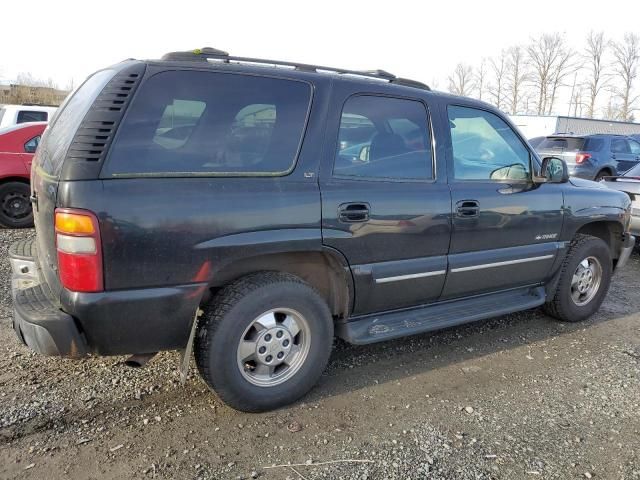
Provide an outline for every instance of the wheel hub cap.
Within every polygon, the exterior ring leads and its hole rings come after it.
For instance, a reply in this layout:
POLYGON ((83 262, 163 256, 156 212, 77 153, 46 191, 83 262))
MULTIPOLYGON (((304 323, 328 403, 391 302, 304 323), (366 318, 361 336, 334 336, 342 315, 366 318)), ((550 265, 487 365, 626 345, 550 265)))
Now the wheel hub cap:
POLYGON ((263 386, 274 386, 282 383, 290 378, 300 369, 308 354, 310 343, 310 331, 307 321, 299 312, 285 308, 278 308, 266 312, 251 322, 241 338, 237 350, 237 358, 238 366, 244 378, 254 385, 263 386))
POLYGON ((602 277, 602 267, 598 259, 594 257, 588 257, 579 263, 572 278, 571 291, 571 295, 572 299, 576 305, 581 306, 585 305, 591 301, 599 289, 602 277))

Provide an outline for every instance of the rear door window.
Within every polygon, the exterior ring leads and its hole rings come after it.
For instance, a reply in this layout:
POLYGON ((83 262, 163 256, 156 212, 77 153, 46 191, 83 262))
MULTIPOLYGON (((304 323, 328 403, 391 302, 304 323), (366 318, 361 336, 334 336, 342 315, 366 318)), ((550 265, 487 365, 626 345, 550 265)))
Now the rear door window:
POLYGON ((48 113, 44 111, 26 110, 22 110, 18 112, 17 119, 17 124, 25 123, 30 122, 39 122, 48 120, 48 113))
POLYGON ((611 153, 627 154, 631 153, 627 140, 623 138, 613 138, 611 141, 611 153))
POLYGON ((169 71, 154 75, 142 85, 121 126, 103 173, 108 176, 256 175, 284 175, 292 170, 300 147, 311 102, 311 87, 307 82, 256 76, 195 71, 169 71))
POLYGON ((628 140, 628 142, 630 149, 631 153, 635 155, 640 155, 640 143, 637 142, 633 140, 628 140))
POLYGON ((339 132, 338 150, 333 171, 334 175, 358 177, 372 179, 411 179, 428 180, 433 178, 433 164, 431 146, 431 137, 426 107, 421 101, 366 95, 359 95, 350 98, 345 104, 342 114, 339 132))

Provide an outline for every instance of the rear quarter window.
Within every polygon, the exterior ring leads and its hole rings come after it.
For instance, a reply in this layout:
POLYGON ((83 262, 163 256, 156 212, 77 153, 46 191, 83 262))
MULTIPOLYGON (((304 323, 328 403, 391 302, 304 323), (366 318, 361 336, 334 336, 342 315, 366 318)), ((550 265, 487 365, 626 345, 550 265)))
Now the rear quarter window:
POLYGON ((67 150, 70 145, 77 130, 89 109, 98 95, 115 74, 115 70, 103 70, 97 72, 88 78, 63 104, 57 111, 48 128, 42 136, 36 156, 34 160, 36 165, 49 175, 58 176, 61 170, 67 150))
POLYGON ((301 81, 246 75, 196 71, 167 71, 152 76, 141 87, 120 127, 103 172, 103 176, 154 176, 225 175, 237 176, 254 175, 282 175, 291 171, 295 163, 305 128, 312 95, 311 85, 301 81))

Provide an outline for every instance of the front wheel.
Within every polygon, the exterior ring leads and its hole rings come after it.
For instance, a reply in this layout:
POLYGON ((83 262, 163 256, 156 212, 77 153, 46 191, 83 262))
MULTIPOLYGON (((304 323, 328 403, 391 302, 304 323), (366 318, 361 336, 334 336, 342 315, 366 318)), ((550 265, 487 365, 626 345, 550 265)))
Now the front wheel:
POLYGON ((23 228, 33 226, 33 216, 32 207, 30 201, 30 189, 29 185, 21 182, 8 182, 0 185, 0 226, 6 228, 23 228))
POLYGON ((323 299, 314 289, 297 277, 286 273, 264 272, 247 276, 224 288, 205 312, 198 327, 195 343, 195 357, 200 374, 211 389, 215 391, 225 403, 237 410, 255 412, 278 408, 294 401, 310 390, 320 377, 329 359, 333 340, 333 321, 328 307, 323 299))
POLYGON ((612 273, 612 263, 609 249, 605 242, 599 238, 587 235, 578 234, 572 241, 563 264, 557 288, 553 298, 545 304, 545 309, 548 314, 563 321, 574 322, 584 320, 596 312, 602 303, 608 291, 612 273))

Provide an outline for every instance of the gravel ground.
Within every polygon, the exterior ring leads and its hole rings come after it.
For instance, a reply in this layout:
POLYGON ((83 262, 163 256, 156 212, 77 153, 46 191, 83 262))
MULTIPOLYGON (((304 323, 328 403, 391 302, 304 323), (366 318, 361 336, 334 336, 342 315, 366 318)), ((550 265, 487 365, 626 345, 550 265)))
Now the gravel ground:
POLYGON ((298 404, 267 414, 243 414, 225 407, 197 378, 194 367, 185 386, 179 385, 176 352, 162 353, 141 370, 124 367, 122 357, 96 358, 80 361, 39 357, 18 343, 10 324, 9 266, 5 254, 10 243, 33 232, 0 230, 0 478, 183 479, 486 479, 571 478, 640 479, 640 299, 636 293, 640 280, 640 259, 634 254, 628 267, 616 277, 606 302, 595 317, 579 325, 559 323, 534 310, 454 329, 366 347, 355 347, 337 341, 330 365, 318 386, 298 404))

